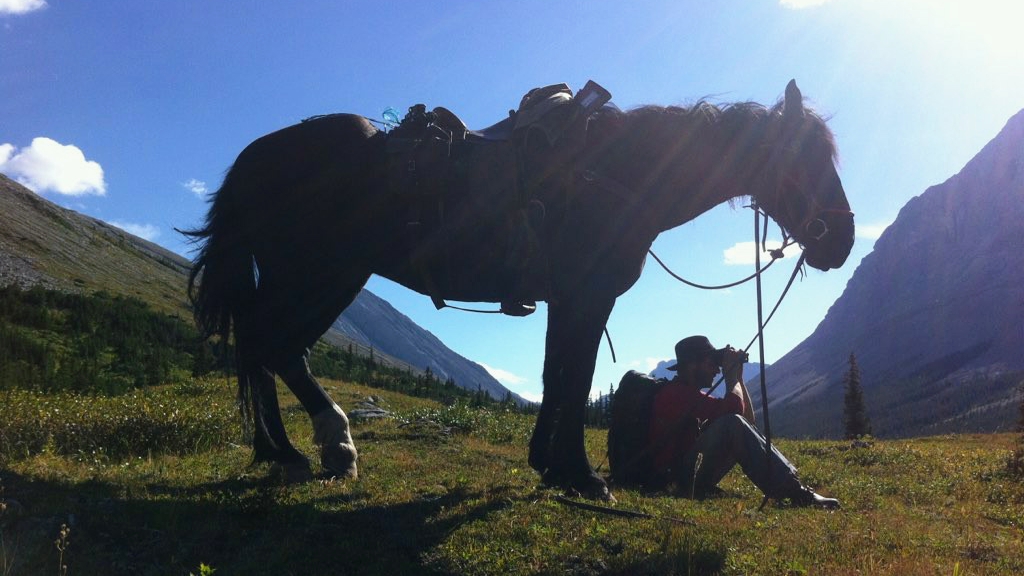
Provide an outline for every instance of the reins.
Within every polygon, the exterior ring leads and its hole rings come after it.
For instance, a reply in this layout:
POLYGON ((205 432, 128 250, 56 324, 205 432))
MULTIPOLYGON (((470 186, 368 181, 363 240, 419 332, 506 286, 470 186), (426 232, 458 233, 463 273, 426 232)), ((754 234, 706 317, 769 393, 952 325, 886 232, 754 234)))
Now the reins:
MULTIPOLYGON (((767 475, 771 476, 771 433, 768 407, 764 352, 764 331, 762 285, 760 271, 756 275, 756 294, 758 325, 757 339, 759 347, 760 382, 762 403, 762 411, 765 429, 766 449, 765 447, 767 475)), ((754 203, 755 269, 760 269, 760 251, 762 236, 760 236, 760 211, 757 207, 755 198, 754 203)), ((766 493, 758 510, 763 509, 768 500, 768 496, 766 493)), ((780 304, 795 276, 795 272, 780 299, 780 304)), ((797 266, 797 271, 803 260, 803 252, 797 266)), ((766 221, 765 234, 767 230, 767 223, 766 221)))
MULTIPOLYGON (((788 292, 792 286, 799 272, 801 272, 805 258, 802 254, 797 262, 789 279, 779 298, 769 314, 763 322, 759 319, 759 329, 755 335, 742 350, 746 354, 753 344, 762 336, 764 328, 771 321, 788 292)), ((724 374, 722 374, 707 392, 708 395, 712 394, 724 380, 724 374)), ((765 369, 762 355, 761 366, 761 372, 762 388, 764 388, 764 371, 765 369)), ((688 411, 680 421, 685 421, 690 414, 688 411)), ((766 414, 766 403, 763 402, 763 410, 766 414)), ((762 389, 762 399, 767 398, 762 389)), ((637 460, 645 454, 646 452, 638 455, 637 460)))
POLYGON ((648 250, 648 254, 671 276, 675 279, 689 286, 700 289, 709 290, 715 290, 731 288, 742 284, 758 276, 769 268, 777 259, 781 258, 781 255, 777 257, 773 255, 773 259, 762 268, 758 267, 758 270, 749 276, 740 280, 726 284, 714 286, 703 285, 686 279, 678 275, 669 268, 652 250, 648 250))
MULTIPOLYGON (((766 458, 770 458, 772 448, 770 426, 768 415, 767 389, 765 371, 763 335, 765 327, 771 320, 787 295, 804 264, 806 255, 801 253, 786 285, 766 319, 763 315, 763 295, 760 275, 776 260, 781 258, 782 249, 792 243, 788 240, 784 241, 783 248, 771 251, 773 260, 762 268, 760 262, 760 254, 763 244, 760 216, 761 210, 756 205, 751 205, 755 213, 754 224, 755 246, 755 273, 750 277, 724 287, 738 285, 752 278, 756 279, 758 318, 758 329, 755 335, 743 349, 743 354, 747 353, 755 341, 759 342, 762 409, 765 424, 766 458)), ((706 287, 684 280, 670 270, 655 256, 651 253, 667 272, 677 279, 689 285, 707 289, 717 289, 722 287, 706 287)), ((691 406, 679 420, 678 428, 673 435, 682 430, 696 406, 691 406)), ((639 460, 659 446, 649 445, 635 457, 626 467, 635 465, 639 460)), ((725 376, 724 372, 706 393, 710 395, 724 382, 725 376)), ((769 499, 767 494, 759 507, 763 508, 769 499)), ((767 228, 767 219, 765 225, 765 233, 767 228)), ((603 467, 603 463, 597 469, 603 467)))

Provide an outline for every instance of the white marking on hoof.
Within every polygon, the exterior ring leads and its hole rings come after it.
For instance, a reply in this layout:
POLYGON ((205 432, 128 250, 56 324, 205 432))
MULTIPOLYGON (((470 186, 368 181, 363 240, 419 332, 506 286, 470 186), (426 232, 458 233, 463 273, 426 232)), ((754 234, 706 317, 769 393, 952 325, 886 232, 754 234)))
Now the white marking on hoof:
POLYGON ((339 478, 354 478, 358 477, 357 468, 358 453, 350 434, 348 418, 337 404, 333 404, 330 408, 323 410, 312 418, 314 433, 313 441, 321 448, 321 463, 327 475, 339 478))

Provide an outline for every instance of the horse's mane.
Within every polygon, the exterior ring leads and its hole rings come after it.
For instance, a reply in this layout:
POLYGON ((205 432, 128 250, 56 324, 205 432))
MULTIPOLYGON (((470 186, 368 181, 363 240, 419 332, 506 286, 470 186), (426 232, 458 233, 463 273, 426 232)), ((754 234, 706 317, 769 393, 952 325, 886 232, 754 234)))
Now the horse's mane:
MULTIPOLYGON (((633 128, 630 132, 642 138, 666 142, 695 139, 705 140, 711 138, 730 143, 734 146, 757 145, 776 142, 781 133, 778 129, 779 123, 771 120, 782 120, 783 101, 769 107, 755 102, 743 102, 723 104, 715 104, 705 100, 700 100, 688 106, 645 105, 626 111, 613 107, 604 107, 596 116, 610 116, 621 122, 626 122, 633 128)), ((825 149, 834 162, 838 159, 838 154, 833 134, 826 124, 826 119, 813 110, 805 107, 805 120, 801 125, 800 140, 825 149)))

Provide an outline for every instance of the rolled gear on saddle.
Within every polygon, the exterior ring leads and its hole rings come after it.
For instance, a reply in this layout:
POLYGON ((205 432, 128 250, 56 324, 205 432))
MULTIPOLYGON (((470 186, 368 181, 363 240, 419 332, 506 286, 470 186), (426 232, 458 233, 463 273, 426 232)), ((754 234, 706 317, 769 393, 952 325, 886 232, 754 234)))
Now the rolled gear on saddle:
POLYGON ((557 84, 531 90, 522 99, 516 113, 512 137, 519 177, 519 208, 510 215, 515 233, 509 244, 506 259, 511 275, 512 297, 502 302, 502 313, 523 317, 535 311, 535 301, 517 296, 526 270, 541 248, 542 227, 550 214, 565 214, 568 207, 574 173, 570 167, 585 144, 587 117, 610 100, 611 94, 591 80, 587 84, 575 97, 567 84, 557 84))

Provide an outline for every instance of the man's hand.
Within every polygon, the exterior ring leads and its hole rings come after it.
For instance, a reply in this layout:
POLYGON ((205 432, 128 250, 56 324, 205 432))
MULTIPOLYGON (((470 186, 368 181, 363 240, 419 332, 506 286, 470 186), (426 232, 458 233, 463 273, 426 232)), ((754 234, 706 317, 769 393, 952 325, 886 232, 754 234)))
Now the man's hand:
POLYGON ((723 365, 722 369, 726 384, 731 387, 738 383, 742 382, 742 377, 743 365, 747 358, 747 354, 741 350, 737 350, 728 345, 723 354, 723 365))

